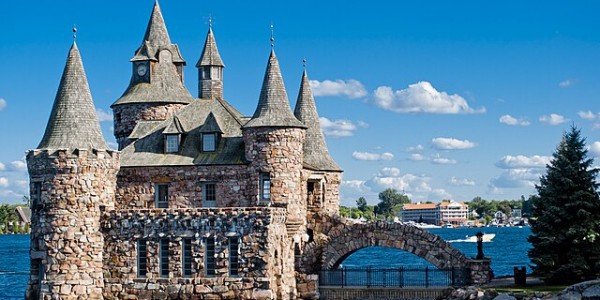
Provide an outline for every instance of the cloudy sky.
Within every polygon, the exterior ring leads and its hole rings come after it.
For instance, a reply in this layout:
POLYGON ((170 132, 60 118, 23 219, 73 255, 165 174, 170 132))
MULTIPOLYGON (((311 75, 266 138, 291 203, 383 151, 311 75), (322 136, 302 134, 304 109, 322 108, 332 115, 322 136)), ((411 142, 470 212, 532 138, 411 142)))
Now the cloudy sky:
MULTIPOLYGON (((407 194, 415 201, 451 199, 466 202, 477 196, 489 199, 514 199, 531 194, 564 131, 574 124, 583 130, 593 157, 600 156, 600 32, 599 4, 588 1, 378 1, 368 4, 356 1, 185 1, 162 0, 161 5, 172 41, 178 44, 188 64, 185 75, 186 85, 193 95, 197 95, 197 72, 194 66, 201 52, 210 15, 220 52, 225 64, 225 98, 244 114, 251 115, 255 109, 270 47, 270 24, 275 27, 275 44, 292 107, 298 91, 303 59, 307 58, 307 67, 330 152, 343 169, 342 204, 353 205, 358 197, 364 196, 370 204, 376 204, 379 191, 392 187, 407 194)), ((39 145, 45 127, 71 42, 71 29, 75 23, 79 29, 77 39, 105 137, 114 144, 110 106, 125 90, 131 75, 130 59, 142 40, 153 2, 112 0, 85 2, 60 1, 0 1, 0 121, 2 144, 0 148, 0 202, 18 203, 28 187, 24 152, 39 145)))

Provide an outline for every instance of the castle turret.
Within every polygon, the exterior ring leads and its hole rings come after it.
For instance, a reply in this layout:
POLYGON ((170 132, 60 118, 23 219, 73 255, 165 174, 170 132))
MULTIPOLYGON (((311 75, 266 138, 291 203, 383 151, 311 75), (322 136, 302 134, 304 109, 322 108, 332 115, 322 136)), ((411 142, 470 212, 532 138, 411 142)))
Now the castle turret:
POLYGON ((142 44, 136 51, 134 56, 131 60, 133 69, 130 84, 124 93, 112 106, 114 117, 115 136, 119 145, 119 151, 131 142, 127 139, 135 127, 140 121, 150 121, 165 120, 176 112, 182 107, 192 102, 193 98, 183 83, 183 69, 185 62, 176 44, 172 44, 157 0, 156 1, 150 18, 142 44))
POLYGON ((67 61, 56 96, 44 136, 37 149, 29 151, 27 155, 27 162, 30 178, 30 193, 32 209, 31 244, 30 248, 31 272, 26 299, 101 299, 104 285, 103 270, 103 236, 100 230, 100 216, 102 210, 114 208, 114 197, 116 181, 116 174, 119 168, 119 153, 109 150, 101 132, 98 119, 77 45, 73 43, 68 55, 67 61))
POLYGON ((212 30, 212 26, 209 26, 209 29, 201 56, 196 65, 198 69, 198 97, 201 99, 214 99, 216 98, 223 99, 223 73, 224 65, 220 56, 212 30))
POLYGON ((339 186, 341 183, 341 176, 342 170, 329 154, 321 128, 318 114, 306 70, 304 70, 294 113, 297 118, 307 126, 305 142, 303 146, 304 155, 303 160, 304 167, 303 178, 302 194, 306 199, 307 208, 311 212, 325 212, 337 214, 339 210, 339 186))

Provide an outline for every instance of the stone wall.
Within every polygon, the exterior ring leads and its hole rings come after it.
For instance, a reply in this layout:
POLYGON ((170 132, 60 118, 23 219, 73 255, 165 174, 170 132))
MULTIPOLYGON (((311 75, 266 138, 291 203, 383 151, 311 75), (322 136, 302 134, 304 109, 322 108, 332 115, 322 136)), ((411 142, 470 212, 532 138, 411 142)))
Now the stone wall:
POLYGON ((31 184, 31 198, 35 204, 32 211, 31 244, 31 270, 26 299, 82 299, 101 299, 104 285, 103 274, 103 237, 99 230, 101 210, 113 208, 114 192, 117 172, 119 168, 119 152, 95 150, 32 150, 26 155, 31 184), (35 185, 41 185, 41 198, 37 199, 35 185))
POLYGON ((471 283, 475 285, 482 285, 487 283, 491 281, 492 277, 491 270, 492 272, 491 265, 491 260, 488 258, 479 260, 474 259, 470 260, 468 265, 470 270, 471 279, 471 283))
POLYGON ((135 103, 119 105, 113 107, 114 125, 114 134, 119 146, 119 151, 129 144, 127 138, 132 132, 138 122, 142 120, 165 120, 181 109, 185 104, 173 104, 148 102, 146 103, 135 103))
POLYGON ((290 240, 285 228, 285 208, 229 208, 126 210, 106 212, 103 217, 102 228, 106 241, 105 246, 104 269, 106 285, 104 291, 106 299, 285 299, 289 299, 295 292, 295 284, 293 280, 293 256, 289 257, 290 240), (229 261, 228 238, 240 237, 238 276, 229 276, 229 261), (137 262, 137 242, 140 238, 146 240, 148 249, 148 273, 142 278, 138 277, 137 262), (169 239, 169 275, 162 278, 159 272, 158 244, 160 239, 169 239), (214 276, 206 276, 205 243, 207 237, 215 237, 215 248, 216 268, 214 276), (182 240, 187 238, 192 239, 192 275, 185 277, 182 273, 182 240))
POLYGON ((118 179, 116 201, 117 209, 143 208, 155 208, 155 184, 160 183, 168 184, 169 208, 195 208, 202 207, 203 193, 203 182, 212 182, 216 184, 216 207, 243 207, 254 206, 252 195, 255 195, 258 187, 258 179, 250 182, 247 165, 232 165, 228 166, 185 166, 163 167, 130 167, 122 168, 118 175, 118 179))

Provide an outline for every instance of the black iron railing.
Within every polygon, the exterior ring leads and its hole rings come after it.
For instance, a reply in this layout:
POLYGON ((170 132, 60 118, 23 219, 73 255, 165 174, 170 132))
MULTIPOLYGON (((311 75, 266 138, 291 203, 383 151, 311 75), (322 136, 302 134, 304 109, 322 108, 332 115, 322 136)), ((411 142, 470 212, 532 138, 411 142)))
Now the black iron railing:
POLYGON ((359 286, 364 287, 423 287, 427 288, 432 287, 464 286, 468 284, 469 276, 469 272, 467 268, 451 268, 447 269, 427 268, 402 268, 342 268, 333 270, 323 271, 319 272, 319 284, 322 286, 355 287, 359 286))

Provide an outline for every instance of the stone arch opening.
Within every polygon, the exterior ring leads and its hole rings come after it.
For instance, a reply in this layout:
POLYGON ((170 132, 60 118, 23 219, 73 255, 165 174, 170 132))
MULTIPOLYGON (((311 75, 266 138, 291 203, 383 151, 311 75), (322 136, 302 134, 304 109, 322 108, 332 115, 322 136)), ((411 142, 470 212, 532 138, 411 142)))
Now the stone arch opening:
POLYGON ((333 266, 332 269, 343 268, 397 268, 403 267, 406 268, 425 268, 423 267, 436 268, 430 262, 412 253, 395 248, 376 246, 371 246, 354 250, 341 257, 333 266))
POLYGON ((342 261, 358 250, 367 247, 378 246, 399 249, 413 254, 424 259, 439 269, 454 267, 466 267, 469 260, 464 254, 436 235, 418 228, 412 226, 401 224, 392 224, 380 222, 356 224, 340 224, 331 230, 328 237, 328 241, 323 248, 321 263, 322 270, 331 270, 337 268, 342 261))

